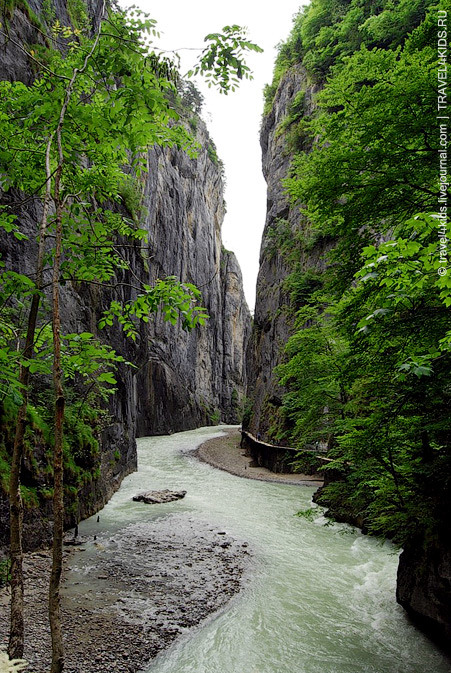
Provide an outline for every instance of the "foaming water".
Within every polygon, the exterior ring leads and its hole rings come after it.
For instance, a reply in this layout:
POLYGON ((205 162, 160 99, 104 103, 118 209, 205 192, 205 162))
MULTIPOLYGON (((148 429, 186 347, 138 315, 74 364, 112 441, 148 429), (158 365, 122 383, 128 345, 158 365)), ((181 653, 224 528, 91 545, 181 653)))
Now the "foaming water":
MULTIPOLYGON (((101 513, 101 526, 115 534, 120 545, 120 529, 131 523, 165 515, 169 505, 148 506, 129 501, 140 490, 155 488, 185 489, 186 499, 169 504, 170 509, 212 523, 233 536, 246 539, 253 550, 255 566, 244 590, 229 604, 228 608, 179 640, 168 651, 161 653, 148 669, 148 673, 450 673, 451 665, 418 630, 412 626, 395 600, 395 586, 398 555, 391 544, 378 542, 345 525, 326 525, 320 510, 314 520, 297 517, 296 513, 311 506, 312 488, 243 479, 218 470, 196 460, 188 454, 202 442, 221 433, 217 428, 204 428, 167 437, 152 437, 138 440, 139 471, 125 479, 121 488, 101 513)), ((83 534, 93 533, 98 525, 95 516, 83 524, 83 534)))

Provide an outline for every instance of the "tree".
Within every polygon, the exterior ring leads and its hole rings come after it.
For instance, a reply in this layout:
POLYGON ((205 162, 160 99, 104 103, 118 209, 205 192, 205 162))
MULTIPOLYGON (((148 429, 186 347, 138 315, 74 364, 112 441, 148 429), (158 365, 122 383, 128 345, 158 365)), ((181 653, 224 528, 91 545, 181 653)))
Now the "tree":
POLYGON ((356 276, 356 284, 343 296, 336 309, 336 323, 349 340, 349 353, 344 372, 349 388, 349 403, 345 409, 347 415, 336 423, 337 443, 331 455, 337 459, 330 468, 342 470, 346 463, 347 479, 332 492, 332 501, 342 500, 357 506, 369 529, 375 533, 388 536, 401 543, 414 535, 433 537, 446 508, 451 472, 450 456, 451 438, 449 411, 451 400, 446 382, 450 368, 450 328, 448 308, 451 303, 449 277, 438 275, 439 261, 436 243, 438 218, 422 215, 405 223, 396 231, 392 240, 365 249, 363 253, 364 264, 356 276))
MULTIPOLYGON (((12 591, 10 657, 21 657, 23 650, 23 592, 21 536, 22 518, 20 475, 27 410, 30 371, 36 366, 46 373, 47 359, 36 365, 36 326, 45 284, 49 281, 51 288, 53 379, 55 400, 53 561, 49 600, 49 610, 52 638, 52 673, 62 670, 64 658, 59 611, 59 586, 62 564, 63 510, 63 430, 65 401, 60 303, 60 284, 72 281, 109 285, 114 282, 115 273, 128 267, 121 249, 121 236, 139 242, 146 234, 118 211, 120 188, 126 177, 125 170, 138 176, 146 169, 145 150, 153 144, 176 146, 194 154, 195 143, 183 126, 176 124, 179 115, 170 106, 167 93, 173 89, 178 76, 172 63, 151 51, 143 35, 156 36, 155 21, 143 19, 138 12, 103 11, 95 37, 86 37, 78 30, 54 24, 54 36, 67 41, 67 52, 51 51, 33 85, 0 82, 0 123, 1 135, 0 172, 5 176, 3 190, 19 189, 28 196, 42 198, 42 214, 38 233, 38 249, 35 281, 27 290, 31 302, 18 382, 7 382, 22 398, 18 416, 10 483, 11 525, 12 591)), ((185 329, 204 323, 207 315, 196 303, 201 295, 194 286, 168 278, 151 287, 146 285, 132 289, 135 296, 124 307, 114 301, 100 324, 111 324, 116 317, 128 336, 136 338, 136 319, 148 320, 149 314, 161 308, 164 319, 177 322, 179 314, 185 329)), ((221 56, 221 67, 212 78, 225 93, 231 88, 230 73, 239 77, 250 74, 242 58, 243 49, 260 49, 249 42, 243 42, 241 29, 235 26, 226 30, 224 40, 218 33, 213 36, 214 62, 221 56), (229 37, 232 43, 231 51, 226 50, 229 37)), ((0 227, 21 236, 10 207, 1 210, 0 227)), ((99 373, 98 382, 115 383, 112 374, 99 373)), ((83 342, 93 349, 93 335, 88 334, 83 342)), ((103 352, 110 363, 121 358, 103 352)), ((199 68, 203 72, 207 69, 204 63, 199 68)), ((96 353, 102 361, 101 348, 96 353)))
POLYGON ((317 229, 337 240, 337 251, 334 256, 341 261, 335 266, 341 283, 339 291, 348 285, 360 264, 359 251, 379 233, 386 232, 405 218, 435 208, 439 190, 433 187, 437 169, 436 158, 437 150, 434 87, 436 56, 431 47, 415 50, 407 43, 405 50, 361 49, 347 59, 344 64, 333 68, 329 83, 318 96, 319 114, 303 126, 314 141, 313 152, 306 154, 300 153, 294 158, 291 173, 285 184, 293 200, 300 200, 304 205, 305 213, 317 229))
MULTIPOLYGON (((328 468, 342 476, 323 489, 318 499, 342 519, 363 522, 369 532, 390 537, 400 544, 415 535, 427 542, 439 535, 449 505, 451 429, 449 414, 451 401, 447 381, 451 369, 449 308, 451 304, 449 270, 440 250, 446 247, 447 184, 440 189, 435 85, 437 60, 430 38, 435 19, 433 7, 426 11, 424 3, 414 3, 410 9, 404 1, 395 7, 385 3, 382 11, 360 23, 360 34, 375 39, 383 25, 416 27, 410 35, 392 29, 386 42, 353 46, 352 38, 336 55, 334 67, 328 67, 329 77, 318 97, 318 111, 299 122, 303 133, 309 133, 308 150, 296 154, 285 187, 310 223, 309 236, 327 237, 333 243, 322 278, 322 289, 304 294, 295 331, 287 346, 288 362, 279 368, 282 382, 289 388, 282 403, 292 437, 304 443, 328 430, 331 436, 328 468)), ((299 30, 311 30, 303 48, 319 52, 321 39, 331 47, 335 38, 345 33, 356 17, 357 2, 333 26, 327 25, 329 18, 318 11, 326 4, 318 1, 299 30)), ((299 269, 292 282, 302 288, 306 270, 299 269)), ((300 256, 309 252, 299 236, 300 256)))
POLYGON ((427 44, 432 45, 436 35, 436 20, 432 13, 427 11, 431 4, 430 0, 401 0, 395 5, 389 0, 315 0, 309 5, 302 8, 293 20, 293 27, 288 39, 278 44, 278 51, 272 83, 265 88, 265 112, 270 110, 279 82, 286 71, 295 64, 301 63, 311 79, 318 84, 325 83, 333 66, 343 64, 349 56, 358 51, 362 46, 370 50, 378 47, 389 50, 403 45, 408 35, 421 24, 423 32, 423 46, 427 44))
POLYGON ((290 434, 301 449, 307 444, 316 444, 320 442, 332 445, 336 419, 342 417, 347 399, 347 393, 342 377, 342 371, 347 352, 347 344, 329 316, 320 314, 317 306, 309 306, 298 310, 295 327, 295 332, 288 342, 285 349, 288 361, 276 368, 280 383, 290 391, 283 397, 283 413, 287 421, 291 424, 290 434))
POLYGON ((188 76, 200 74, 204 75, 209 87, 219 85, 219 91, 226 94, 230 91, 235 91, 242 79, 252 79, 251 71, 244 61, 244 53, 249 50, 260 53, 264 51, 257 45, 247 40, 247 29, 235 25, 223 27, 223 33, 213 33, 206 36, 204 40, 210 43, 202 52, 194 69, 188 72, 188 76))

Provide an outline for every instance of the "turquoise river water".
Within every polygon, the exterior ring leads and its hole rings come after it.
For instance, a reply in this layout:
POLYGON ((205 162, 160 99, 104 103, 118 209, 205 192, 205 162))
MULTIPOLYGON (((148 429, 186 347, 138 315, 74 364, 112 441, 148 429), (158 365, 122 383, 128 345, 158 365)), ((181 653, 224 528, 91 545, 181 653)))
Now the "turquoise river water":
MULTIPOLYGON (((142 510, 130 506, 130 497, 138 491, 153 488, 183 489, 187 491, 185 499, 169 505, 170 509, 218 525, 230 535, 247 541, 254 554, 252 566, 243 589, 220 614, 211 617, 156 658, 146 673, 451 673, 451 663, 410 622, 395 600, 395 585, 398 554, 390 543, 382 544, 345 525, 328 525, 320 510, 313 520, 297 517, 296 512, 311 507, 312 488, 242 479, 211 467, 190 456, 190 452, 206 440, 222 434, 219 428, 203 428, 169 436, 138 439, 139 470, 128 477, 102 513, 102 528, 117 532, 142 510)), ((156 506, 155 515, 161 517, 165 506, 156 506)))

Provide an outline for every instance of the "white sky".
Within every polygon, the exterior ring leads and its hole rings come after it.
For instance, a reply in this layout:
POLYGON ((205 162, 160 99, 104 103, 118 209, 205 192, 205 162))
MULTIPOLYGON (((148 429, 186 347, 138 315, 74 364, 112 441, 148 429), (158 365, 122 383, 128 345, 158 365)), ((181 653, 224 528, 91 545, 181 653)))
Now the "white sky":
MULTIPOLYGON (((234 24, 248 27, 250 39, 264 49, 264 54, 250 53, 247 62, 255 74, 252 81, 243 81, 237 91, 226 96, 206 87, 200 79, 194 81, 205 97, 204 116, 219 156, 225 164, 227 213, 222 230, 223 245, 236 254, 243 273, 245 293, 251 312, 254 308, 261 236, 266 216, 266 185, 262 175, 259 131, 263 106, 263 86, 271 81, 276 52, 275 45, 288 37, 292 26, 292 18, 303 4, 302 0, 279 0, 275 3, 259 2, 255 0, 159 0, 134 0, 136 4, 158 21, 158 28, 162 34, 156 45, 164 49, 174 49, 204 47, 203 39, 208 33, 220 32, 224 26, 234 24)), ((181 50, 183 75, 194 63, 198 52, 181 50)))

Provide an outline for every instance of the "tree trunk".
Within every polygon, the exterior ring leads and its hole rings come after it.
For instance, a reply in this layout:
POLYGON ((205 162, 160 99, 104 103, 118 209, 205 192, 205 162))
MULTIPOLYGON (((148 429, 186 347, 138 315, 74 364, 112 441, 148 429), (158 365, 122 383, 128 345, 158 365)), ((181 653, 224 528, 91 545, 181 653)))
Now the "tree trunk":
MULTIPOLYGON (((10 633, 8 649, 10 659, 22 658, 24 646, 23 585, 23 560, 22 543, 23 505, 20 489, 20 478, 23 455, 28 401, 29 375, 29 368, 21 364, 19 379, 22 389, 23 402, 19 409, 16 424, 9 488, 10 512, 10 547, 11 569, 11 604, 10 633)), ((48 142, 46 150, 46 170, 47 182, 39 231, 38 250, 36 265, 36 289, 33 295, 28 320, 26 337, 23 355, 23 360, 31 360, 34 354, 33 350, 40 300, 40 294, 43 283, 43 275, 46 234, 50 201, 50 153, 53 139, 53 135, 48 142)))
POLYGON ((59 673, 63 670, 64 662, 64 650, 62 638, 60 607, 60 581, 62 569, 64 516, 63 467, 63 430, 65 398, 62 383, 61 358, 60 322, 59 295, 59 272, 61 256, 62 238, 61 209, 57 214, 56 245, 52 287, 53 301, 53 329, 54 351, 53 376, 55 395, 55 431, 53 464, 54 479, 53 514, 54 519, 52 567, 49 590, 49 615, 52 643, 52 660, 51 673, 59 673))
MULTIPOLYGON (((52 319, 54 355, 53 364, 53 379, 55 395, 55 411, 54 470, 54 485, 53 508, 54 523, 53 536, 52 567, 49 589, 49 617, 52 645, 52 654, 51 673, 61 673, 64 666, 64 649, 62 631, 60 604, 60 583, 62 568, 64 524, 63 448, 63 430, 65 401, 63 385, 63 375, 61 365, 61 323, 59 302, 60 298, 60 270, 63 247, 63 214, 68 196, 62 198, 61 189, 64 161, 62 134, 66 112, 71 99, 78 74, 84 71, 98 44, 102 21, 100 20, 97 35, 81 69, 75 69, 65 92, 65 96, 55 134, 58 148, 58 164, 55 174, 53 199, 56 207, 55 226, 55 249, 52 284, 52 319)), ((100 16, 103 17, 104 5, 100 16)))
POLYGON ((61 130, 65 111, 70 95, 71 87, 69 87, 61 113, 59 125, 56 133, 58 146, 59 163, 55 176, 54 198, 56 207, 55 249, 52 284, 52 320, 54 356, 53 361, 53 380, 55 396, 55 430, 53 463, 54 475, 53 514, 54 521, 53 534, 52 566, 49 590, 49 617, 52 645, 52 656, 51 673, 61 673, 64 666, 64 648, 62 634, 60 603, 60 583, 62 568, 64 524, 63 449, 63 430, 65 401, 63 386, 63 377, 61 365, 61 329, 60 306, 60 270, 63 242, 63 230, 62 219, 64 204, 60 195, 60 185, 64 160, 63 155, 61 137, 61 130))
POLYGON ((60 608, 60 581, 62 569, 64 519, 63 482, 63 452, 62 448, 63 436, 64 406, 65 402, 63 390, 61 384, 61 367, 56 363, 54 375, 56 395, 55 410, 54 479, 53 513, 54 519, 52 567, 49 590, 49 616, 52 644, 52 658, 51 673, 61 673, 64 666, 64 648, 63 644, 60 608))
MULTIPOLYGON (((26 422, 28 399, 29 371, 28 367, 21 366, 19 380, 22 387, 23 401, 17 416, 15 438, 12 459, 9 488, 10 510, 10 547, 11 569, 11 617, 8 653, 11 659, 23 658, 24 638, 24 627, 23 604, 24 593, 23 584, 23 569, 22 564, 23 558, 22 545, 23 505, 20 488, 20 479, 21 467, 24 449, 24 438, 26 427, 26 422)), ((33 346, 39 303, 39 296, 37 292, 33 297, 29 317, 25 346, 23 354, 24 358, 31 359, 33 352, 33 346)))

